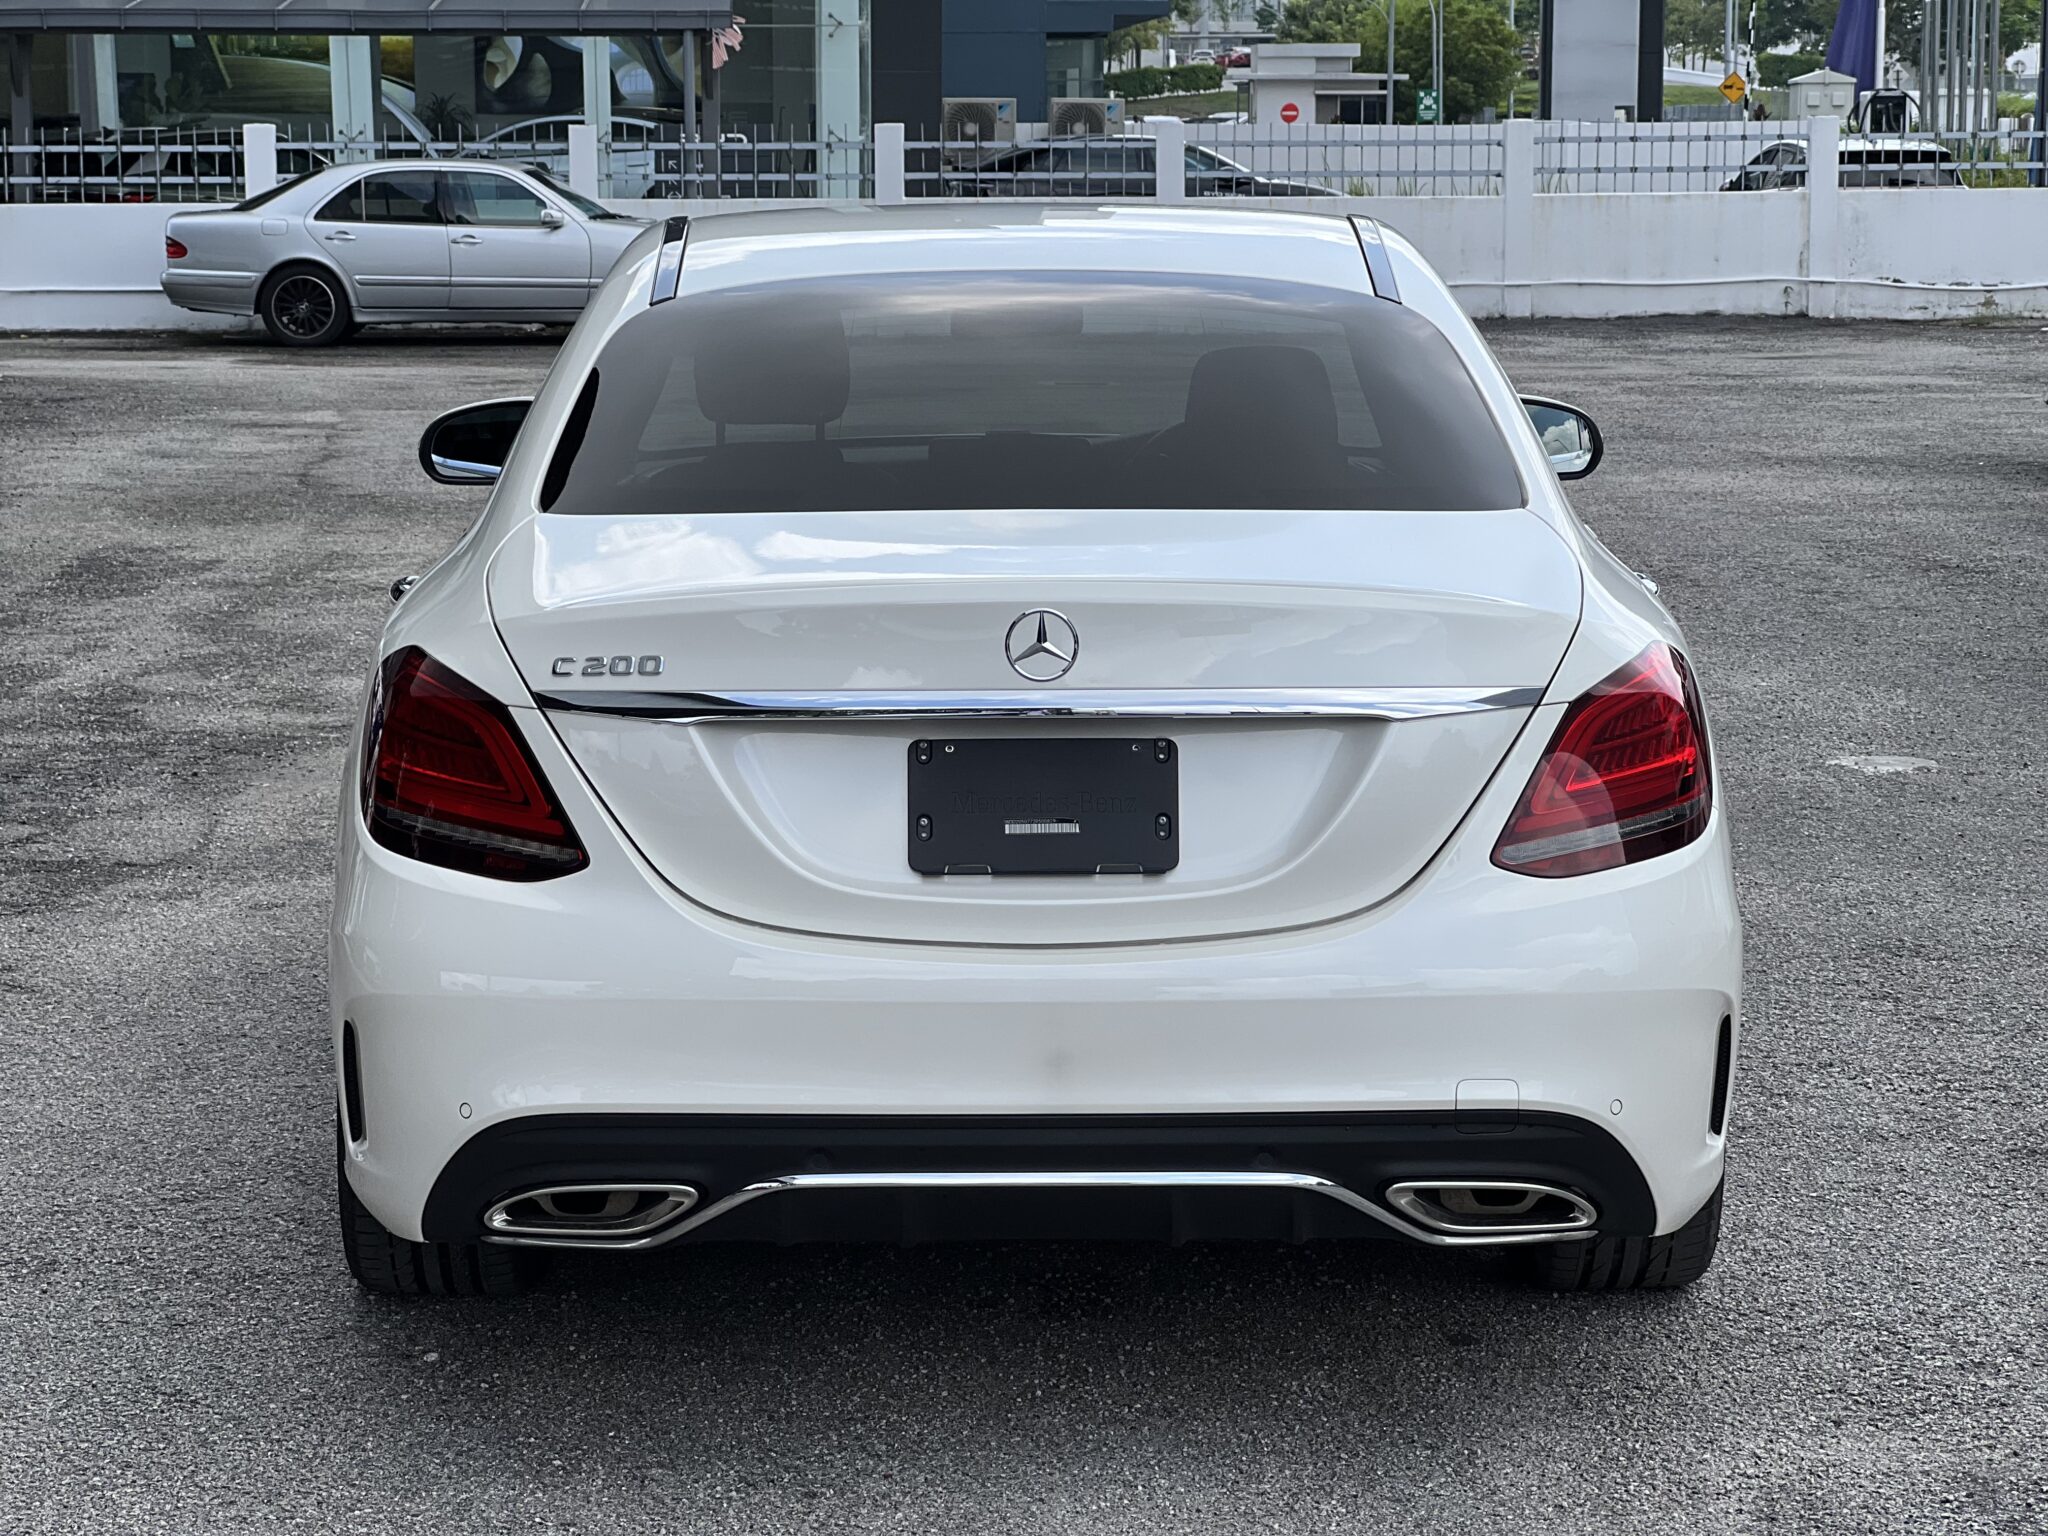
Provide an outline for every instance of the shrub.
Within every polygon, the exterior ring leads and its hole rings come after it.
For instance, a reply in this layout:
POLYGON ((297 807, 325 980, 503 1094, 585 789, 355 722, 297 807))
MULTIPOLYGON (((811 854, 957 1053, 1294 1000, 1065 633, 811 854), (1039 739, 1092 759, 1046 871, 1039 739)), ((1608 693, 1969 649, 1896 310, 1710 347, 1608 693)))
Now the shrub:
POLYGON ((1757 57, 1757 84, 1767 87, 1784 87, 1794 78, 1824 67, 1826 59, 1821 54, 1800 52, 1787 55, 1764 53, 1757 57))
POLYGON ((1112 94, 1128 99, 1139 100, 1175 94, 1194 94, 1212 92, 1221 87, 1223 70, 1214 64, 1195 64, 1169 68, 1143 67, 1109 74, 1105 81, 1112 94))

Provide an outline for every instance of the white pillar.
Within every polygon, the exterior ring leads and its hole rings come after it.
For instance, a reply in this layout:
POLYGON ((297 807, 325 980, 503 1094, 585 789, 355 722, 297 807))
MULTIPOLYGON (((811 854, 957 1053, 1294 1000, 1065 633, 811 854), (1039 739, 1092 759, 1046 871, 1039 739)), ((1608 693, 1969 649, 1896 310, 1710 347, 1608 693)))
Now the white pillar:
POLYGON ((74 34, 67 41, 71 71, 73 105, 80 118, 81 129, 88 138, 121 128, 118 105, 118 84, 114 34, 74 34))
POLYGON ((861 106, 864 95, 861 8, 858 0, 818 0, 816 31, 816 134, 820 143, 829 147, 821 152, 819 172, 825 179, 818 189, 821 197, 857 197, 860 192, 859 146, 866 138, 861 106))
POLYGON ((1534 274, 1535 135, 1536 125, 1533 119, 1516 119, 1503 124, 1502 176, 1501 315, 1509 317, 1529 317, 1533 312, 1534 274))
POLYGON ((338 156, 345 161, 373 158, 377 133, 373 39, 367 36, 331 36, 329 40, 332 135, 342 147, 338 156))
POLYGON ((1840 271, 1840 120, 1831 116, 1809 119, 1802 124, 1808 142, 1806 188, 1807 312, 1811 317, 1830 318, 1835 314, 1837 294, 1835 283, 1840 271))
POLYGON ((612 135, 612 79, 610 63, 610 41, 608 37, 587 36, 580 39, 582 51, 583 121, 592 130, 596 146, 594 186, 576 188, 595 198, 609 193, 609 170, 612 135))
POLYGON ((568 131, 569 181, 572 190, 593 198, 601 196, 598 131, 592 124, 570 124, 568 131))
POLYGON ((1170 203, 1184 202, 1186 197, 1186 125, 1184 121, 1172 118, 1149 119, 1155 146, 1155 196, 1158 201, 1170 203))
MULTIPOLYGON (((11 134, 17 144, 27 144, 32 132, 31 71, 33 35, 25 33, 8 35, 6 54, 8 69, 6 82, 8 122, 11 134)), ((26 169, 25 160, 20 168, 26 169)))
POLYGON ((248 198, 271 189, 278 183, 276 136, 276 125, 269 123, 250 123, 244 125, 242 132, 243 150, 243 195, 248 198))
POLYGON ((905 128, 903 124, 883 123, 874 127, 874 186, 876 202, 883 204, 901 204, 907 200, 907 182, 905 152, 905 128))

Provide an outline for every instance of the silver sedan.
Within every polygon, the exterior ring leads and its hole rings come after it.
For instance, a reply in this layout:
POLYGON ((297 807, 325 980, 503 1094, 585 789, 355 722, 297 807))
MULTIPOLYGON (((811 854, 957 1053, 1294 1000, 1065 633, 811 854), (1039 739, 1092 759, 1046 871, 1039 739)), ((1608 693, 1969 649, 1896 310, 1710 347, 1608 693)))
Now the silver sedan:
POLYGON ((174 304, 197 311, 260 316, 273 339, 290 346, 318 346, 340 341, 368 322, 574 321, 619 255, 648 222, 616 214, 531 167, 411 160, 358 163, 327 168, 292 180, 225 210, 175 213, 166 225, 163 289, 174 304))

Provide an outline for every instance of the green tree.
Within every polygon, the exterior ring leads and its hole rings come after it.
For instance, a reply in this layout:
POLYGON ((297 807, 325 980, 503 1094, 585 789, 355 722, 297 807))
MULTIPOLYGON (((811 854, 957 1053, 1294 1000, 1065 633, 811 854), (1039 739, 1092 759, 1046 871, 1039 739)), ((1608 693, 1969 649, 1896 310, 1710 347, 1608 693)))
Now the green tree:
POLYGON ((1722 0, 1667 0, 1664 41, 1668 47, 1702 51, 1718 58, 1725 42, 1725 8, 1722 0))
MULTIPOLYGON (((1502 108, 1523 67, 1518 32, 1507 23, 1504 6, 1493 0, 1442 0, 1444 40, 1443 122, 1472 119, 1486 108, 1502 108)), ((1372 72, 1384 66, 1387 16, 1377 0, 1293 0, 1282 14, 1277 34, 1286 42, 1344 42, 1360 44, 1361 68, 1372 72)), ((1431 84, 1431 11, 1427 0, 1394 0, 1396 24, 1395 71, 1410 78, 1396 86, 1396 120, 1413 122, 1416 115, 1416 90, 1431 84)))
MULTIPOLYGON (((1753 42, 1760 51, 1789 43, 1808 50, 1817 43, 1823 49, 1832 29, 1839 6, 1839 0, 1756 0, 1753 42)), ((1749 41, 1749 9, 1745 4, 1738 7, 1738 40, 1749 41)))
MULTIPOLYGON (((1886 48, 1889 55, 1917 68, 1920 57, 1922 27, 1925 8, 1921 0, 1886 0, 1886 48)), ((2037 39, 2039 24, 2039 8, 2012 0, 2007 0, 2001 11, 2000 37, 2001 59, 2008 57, 2037 39)), ((1967 30, 1960 27, 1959 50, 1967 50, 1967 30)))

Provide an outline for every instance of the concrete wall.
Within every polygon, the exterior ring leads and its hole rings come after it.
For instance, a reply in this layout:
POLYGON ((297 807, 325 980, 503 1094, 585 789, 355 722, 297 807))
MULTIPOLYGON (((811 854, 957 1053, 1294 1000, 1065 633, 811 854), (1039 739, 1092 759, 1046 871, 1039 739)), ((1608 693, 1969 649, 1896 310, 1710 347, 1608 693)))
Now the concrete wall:
POLYGON ((220 205, 0 205, 0 330, 225 329, 248 323, 229 317, 196 314, 171 306, 158 282, 164 265, 163 226, 173 213, 220 205))

